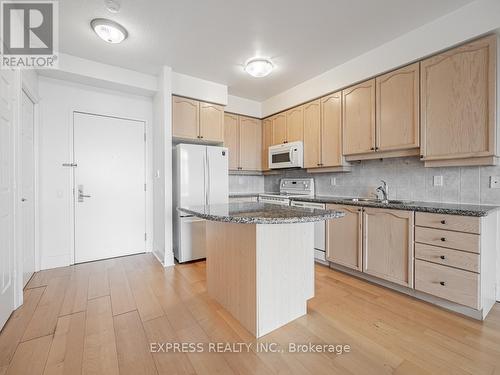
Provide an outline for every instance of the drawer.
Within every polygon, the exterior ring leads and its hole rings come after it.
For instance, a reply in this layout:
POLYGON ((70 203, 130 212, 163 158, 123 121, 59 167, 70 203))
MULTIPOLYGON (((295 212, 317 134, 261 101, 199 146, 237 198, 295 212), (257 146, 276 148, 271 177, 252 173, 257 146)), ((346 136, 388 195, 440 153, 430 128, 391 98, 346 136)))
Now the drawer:
POLYGON ((455 249, 477 253, 480 253, 480 235, 476 234, 456 232, 431 228, 415 227, 415 242, 423 243, 433 245, 455 249))
POLYGON ((440 247, 419 243, 415 243, 415 258, 462 269, 478 273, 480 272, 479 263, 480 256, 477 254, 440 247))
POLYGON ((454 215, 436 214, 430 213, 416 212, 415 221, 416 225, 441 229, 452 230, 462 232, 480 234, 480 218, 454 215))
POLYGON ((476 309, 480 309, 479 302, 479 276, 478 274, 441 265, 431 263, 417 259, 415 262, 415 289, 444 299, 476 309))

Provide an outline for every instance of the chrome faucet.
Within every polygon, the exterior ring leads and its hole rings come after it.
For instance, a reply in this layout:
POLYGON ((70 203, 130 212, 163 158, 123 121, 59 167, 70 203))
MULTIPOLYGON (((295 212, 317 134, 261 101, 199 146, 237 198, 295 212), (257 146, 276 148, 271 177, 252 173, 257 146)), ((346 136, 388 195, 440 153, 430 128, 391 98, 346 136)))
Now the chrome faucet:
POLYGON ((377 192, 381 192, 382 194, 383 199, 382 200, 383 203, 388 203, 388 199, 389 189, 388 185, 385 180, 381 180, 382 183, 383 184, 376 189, 377 192))

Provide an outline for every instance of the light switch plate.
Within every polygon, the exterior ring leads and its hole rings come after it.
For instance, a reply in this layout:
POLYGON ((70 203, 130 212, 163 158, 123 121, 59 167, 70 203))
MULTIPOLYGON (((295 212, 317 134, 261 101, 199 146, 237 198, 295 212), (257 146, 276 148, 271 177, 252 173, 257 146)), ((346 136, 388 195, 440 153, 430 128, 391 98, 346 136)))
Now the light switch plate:
POLYGON ((433 179, 433 185, 436 186, 443 186, 443 176, 434 176, 433 179))
POLYGON ((490 185, 489 183, 490 188, 495 189, 499 189, 500 187, 500 176, 490 176, 490 185))

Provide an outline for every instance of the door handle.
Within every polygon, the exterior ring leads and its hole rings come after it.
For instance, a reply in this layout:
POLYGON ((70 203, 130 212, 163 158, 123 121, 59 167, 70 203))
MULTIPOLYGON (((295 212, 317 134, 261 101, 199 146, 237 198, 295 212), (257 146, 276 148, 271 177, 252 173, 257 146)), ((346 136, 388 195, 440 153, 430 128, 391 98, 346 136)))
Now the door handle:
POLYGON ((21 198, 21 202, 24 202, 28 200, 25 198, 21 198))
POLYGON ((86 195, 84 194, 83 185, 78 185, 78 202, 84 202, 84 198, 89 198, 92 196, 90 195, 86 195))

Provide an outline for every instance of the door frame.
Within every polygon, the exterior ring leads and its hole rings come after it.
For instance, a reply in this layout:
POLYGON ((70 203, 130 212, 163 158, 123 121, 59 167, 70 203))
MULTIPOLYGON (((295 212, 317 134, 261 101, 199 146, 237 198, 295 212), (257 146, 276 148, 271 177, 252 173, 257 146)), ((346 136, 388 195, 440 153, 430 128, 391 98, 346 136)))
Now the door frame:
MULTIPOLYGON (((147 188, 144 195, 145 203, 145 229, 146 233, 145 252, 151 252, 152 246, 152 218, 153 190, 151 163, 150 151, 152 150, 152 139, 150 139, 152 132, 148 128, 148 122, 144 119, 129 117, 117 114, 103 113, 99 111, 76 109, 70 110, 69 133, 69 158, 68 163, 75 163, 74 144, 74 114, 80 114, 119 119, 138 122, 143 124, 145 138, 144 149, 144 175, 144 180, 147 188)), ((69 193, 70 233, 70 241, 71 245, 70 254, 70 266, 75 264, 76 245, 75 238, 75 193, 76 189, 75 182, 75 168, 70 168, 69 179, 69 185, 70 189, 69 193)))
MULTIPOLYGON (((38 149, 39 145, 38 141, 39 127, 39 96, 28 86, 22 81, 19 99, 19 115, 18 138, 17 159, 18 157, 16 183, 18 188, 16 194, 17 198, 16 209, 18 214, 17 221, 18 226, 17 235, 17 250, 20 250, 20 244, 22 243, 21 219, 22 177, 22 148, 21 144, 22 140, 22 136, 23 104, 23 95, 24 93, 33 104, 33 146, 34 164, 33 175, 34 223, 34 272, 40 271, 39 240, 39 222, 38 218, 39 208, 39 198, 38 193, 39 177, 38 173, 39 167, 38 149)), ((23 266, 24 261, 22 252, 20 251, 18 253, 19 258, 17 270, 22 284, 23 274, 24 273, 23 266)))

